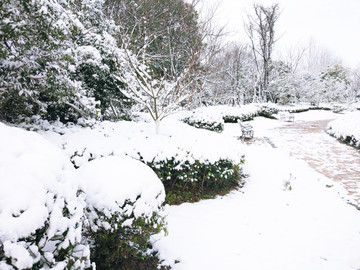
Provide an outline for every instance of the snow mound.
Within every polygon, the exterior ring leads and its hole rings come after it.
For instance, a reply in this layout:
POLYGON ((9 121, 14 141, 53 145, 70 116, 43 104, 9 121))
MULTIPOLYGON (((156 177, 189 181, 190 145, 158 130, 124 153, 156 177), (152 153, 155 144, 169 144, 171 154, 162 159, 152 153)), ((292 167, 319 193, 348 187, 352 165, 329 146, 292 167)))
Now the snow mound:
POLYGON ((354 111, 347 114, 333 121, 328 124, 327 133, 333 136, 342 141, 344 141, 356 147, 360 147, 360 111, 354 111))
POLYGON ((127 199, 134 203, 133 208, 135 219, 143 215, 149 216, 161 206, 165 198, 165 191, 162 183, 154 172, 147 166, 141 162, 127 157, 109 156, 94 160, 82 166, 78 171, 82 177, 81 189, 85 192, 88 202, 97 209, 103 211, 109 210, 111 212, 119 211, 119 206, 124 205, 127 199))
MULTIPOLYGON (((89 237, 84 237, 84 230, 97 228, 101 226, 107 229, 112 229, 106 218, 115 218, 123 221, 122 226, 126 226, 128 231, 138 232, 138 228, 133 227, 132 220, 139 218, 147 221, 162 210, 162 204, 165 199, 165 193, 163 185, 154 172, 147 166, 141 162, 128 157, 110 156, 96 159, 83 165, 80 169, 76 170, 70 160, 61 149, 53 145, 36 133, 5 125, 0 122, 0 132, 2 136, 0 145, 0 269, 31 269, 35 267, 43 268, 62 269, 70 267, 81 269, 90 266, 89 237)), ((58 135, 53 134, 56 140, 58 135)))
MULTIPOLYGON (((0 123, 0 130, 2 137, 0 143, 0 244, 3 248, 5 257, 10 258, 13 265, 19 269, 30 268, 39 261, 48 261, 51 266, 67 265, 68 260, 75 259, 70 257, 61 261, 56 261, 56 255, 59 250, 68 248, 70 245, 82 253, 81 251, 88 253, 87 247, 80 245, 81 237, 81 218, 83 214, 84 200, 76 194, 78 190, 76 173, 71 163, 61 150, 52 145, 36 133, 29 132, 0 123)), ((0 269, 5 268, 5 258, 0 263, 0 269)))
POLYGON ((126 156, 146 162, 155 162, 173 158, 177 161, 183 162, 188 161, 199 160, 202 162, 215 162, 221 159, 228 159, 238 163, 241 159, 243 152, 241 147, 233 147, 239 143, 235 138, 229 138, 225 141, 219 133, 198 129, 190 126, 176 119, 176 116, 165 119, 161 122, 160 134, 154 135, 154 123, 120 121, 115 123, 106 121, 95 123, 91 127, 69 126, 60 126, 46 130, 38 131, 41 135, 54 144, 63 149, 66 154, 77 167, 83 166, 90 160, 112 155, 125 157, 126 156))

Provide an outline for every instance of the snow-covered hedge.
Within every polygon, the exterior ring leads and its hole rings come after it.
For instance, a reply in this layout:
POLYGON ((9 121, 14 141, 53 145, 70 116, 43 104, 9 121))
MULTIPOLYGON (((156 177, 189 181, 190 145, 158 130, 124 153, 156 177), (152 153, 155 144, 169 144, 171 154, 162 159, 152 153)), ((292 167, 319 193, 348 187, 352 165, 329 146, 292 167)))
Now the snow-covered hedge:
POLYGON ((165 196, 163 185, 154 172, 147 166, 140 162, 127 157, 109 157, 97 159, 82 166, 77 171, 63 151, 35 133, 0 124, 1 139, 0 147, 0 269, 48 269, 81 268, 90 267, 91 262, 96 262, 99 268, 126 268, 137 260, 145 261, 152 257, 151 237, 164 229, 164 221, 160 214, 165 196))
POLYGON ((148 164, 157 174, 164 184, 166 192, 166 202, 170 204, 177 204, 185 201, 192 202, 205 198, 211 197, 238 187, 241 183, 241 165, 244 160, 240 160, 236 163, 227 159, 222 159, 215 162, 211 162, 207 160, 201 162, 197 160, 181 162, 173 158, 172 159, 149 163, 148 164))
POLYGON ((86 204, 84 228, 84 235, 92 240, 91 249, 91 260, 95 262, 98 269, 134 269, 135 265, 151 259, 151 244, 150 238, 164 229, 165 223, 163 218, 158 214, 163 210, 161 206, 165 198, 165 193, 163 185, 154 172, 147 166, 135 159, 112 156, 95 159, 79 168, 82 181, 80 186, 82 191, 86 194, 86 204))
POLYGON ((82 245, 82 224, 83 210, 85 206, 85 200, 83 195, 78 193, 78 181, 75 170, 70 162, 60 150, 35 133, 4 125, 0 123, 1 138, 0 143, 0 263, 0 269, 29 269, 52 268, 62 269, 70 266, 75 268, 89 266, 89 248, 87 244, 82 245))
POLYGON ((261 104, 259 107, 258 116, 262 116, 268 118, 276 118, 273 115, 277 114, 279 112, 279 108, 278 106, 274 104, 269 103, 267 104, 261 104))
POLYGON ((329 123, 327 129, 327 133, 336 138, 355 147, 360 148, 360 111, 354 111, 343 116, 329 123))
POLYGON ((259 107, 254 105, 245 105, 241 107, 223 107, 221 112, 220 112, 226 124, 227 123, 236 123, 239 121, 237 120, 244 121, 248 121, 252 120, 257 116, 259 111, 259 107))
MULTIPOLYGON (((122 121, 116 123, 108 122, 95 123, 87 127, 73 126, 67 125, 49 126, 47 131, 38 131, 44 136, 64 150, 73 163, 75 167, 80 168, 92 160, 108 156, 127 156, 139 160, 148 165, 156 172, 166 186, 167 177, 162 177, 170 173, 175 180, 182 186, 190 186, 188 182, 192 182, 192 191, 200 190, 204 186, 212 186, 211 174, 218 175, 219 181, 213 184, 214 188, 221 183, 231 172, 240 170, 243 154, 241 147, 235 147, 239 142, 235 139, 223 140, 220 134, 201 129, 197 129, 179 121, 173 117, 164 120, 161 124, 161 134, 155 136, 153 123, 139 122, 138 123, 122 121), (229 172, 228 163, 232 164, 229 172)), ((168 199, 171 194, 166 194, 168 199)), ((238 177, 234 173, 234 179, 238 177)))
POLYGON ((197 128, 201 128, 213 131, 221 132, 223 131, 224 123, 237 123, 238 120, 243 121, 248 121, 252 120, 257 116, 262 116, 270 118, 279 111, 278 106, 268 103, 262 104, 252 104, 244 105, 240 107, 222 106, 217 106, 205 107, 199 108, 193 111, 190 116, 183 118, 182 121, 188 124, 197 128))
POLYGON ((224 128, 224 121, 221 115, 212 114, 208 114, 206 111, 201 108, 194 111, 193 111, 191 115, 182 119, 183 122, 190 125, 191 126, 198 128, 204 129, 217 132, 222 132, 224 128))

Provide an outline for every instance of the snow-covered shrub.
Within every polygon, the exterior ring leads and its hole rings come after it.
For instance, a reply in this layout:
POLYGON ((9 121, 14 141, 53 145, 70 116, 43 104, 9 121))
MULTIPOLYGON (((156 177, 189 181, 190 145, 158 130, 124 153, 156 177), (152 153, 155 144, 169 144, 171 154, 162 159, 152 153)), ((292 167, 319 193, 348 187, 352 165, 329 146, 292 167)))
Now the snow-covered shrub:
POLYGON ((71 63, 74 57, 72 53, 74 46, 70 36, 70 29, 75 27, 74 15, 69 8, 71 1, 59 1, 23 0, 6 0, 1 2, 0 11, 0 25, 0 32, 6 39, 0 46, 0 118, 9 122, 20 122, 27 116, 40 115, 44 118, 54 120, 59 119, 64 122, 73 121, 80 117, 93 116, 97 113, 94 99, 86 93, 80 82, 71 76, 73 69, 71 63))
POLYGON ((164 219, 160 214, 165 196, 164 187, 153 171, 149 167, 134 159, 114 156, 110 156, 94 160, 82 166, 79 170, 82 179, 81 188, 85 195, 87 205, 85 213, 84 234, 91 241, 91 260, 95 262, 98 269, 141 269, 140 265, 145 264, 149 269, 149 263, 153 263, 152 268, 156 268, 157 263, 156 254, 152 250, 151 237, 163 231, 165 227, 164 219))
POLYGON ((191 116, 183 118, 182 120, 183 122, 192 126, 198 128, 209 130, 211 131, 222 132, 224 128, 224 121, 221 116, 222 115, 217 115, 213 114, 213 115, 207 113, 199 109, 193 112, 191 116))
POLYGON ((354 111, 329 123, 326 132, 332 136, 346 143, 355 147, 360 148, 360 111, 354 111))
POLYGON ((252 112, 244 112, 246 113, 236 114, 237 115, 231 114, 225 114, 223 117, 224 122, 227 123, 237 123, 238 121, 239 120, 243 122, 244 121, 250 121, 254 119, 257 115, 256 113, 252 112))
POLYGON ((272 104, 268 103, 270 104, 258 104, 244 105, 240 107, 229 107, 225 109, 225 106, 222 113, 225 124, 226 123, 236 123, 239 121, 237 120, 244 121, 248 121, 252 120, 256 117, 258 116, 262 116, 270 118, 273 118, 273 115, 277 113, 279 109, 276 105, 272 104))
MULTIPOLYGON (((197 129, 179 121, 176 116, 164 120, 162 134, 154 135, 152 123, 142 122, 144 121, 134 122, 120 121, 115 123, 107 121, 95 123, 91 126, 83 127, 76 125, 62 125, 45 130, 38 131, 61 148, 71 160, 76 168, 81 168, 90 161, 109 156, 127 156, 141 161, 146 164, 150 164, 154 171, 161 166, 175 175, 179 169, 182 177, 177 180, 185 180, 180 183, 185 188, 190 185, 186 181, 192 179, 195 185, 201 187, 204 173, 199 173, 198 166, 203 170, 208 170, 210 174, 217 170, 223 174, 219 179, 225 179, 229 171, 225 161, 233 164, 232 168, 241 163, 243 152, 238 140, 231 138, 224 140, 220 134, 202 129, 197 129)), ((222 183, 219 181, 214 184, 222 183)))
POLYGON ((202 161, 188 157, 188 158, 181 161, 174 158, 158 161, 149 162, 147 163, 157 174, 164 184, 166 192, 166 203, 173 204, 181 203, 185 201, 190 202, 197 201, 201 199, 210 197, 226 192, 239 186, 241 178, 241 165, 243 162, 243 158, 238 164, 228 159, 220 159, 214 162, 207 160, 202 160, 202 161))
MULTIPOLYGON (((164 216, 160 215, 165 196, 163 185, 154 172, 147 166, 138 161, 129 158, 113 157, 99 158, 82 166, 77 171, 61 150, 34 132, 30 132, 0 124, 1 139, 0 147, 0 269, 76 269, 90 267, 91 262, 95 262, 99 269, 139 269, 134 264, 154 268, 159 262, 152 248, 153 236, 165 230, 164 216)), ((64 131, 65 126, 60 123, 58 129, 64 131)))
POLYGON ((236 123, 239 121, 237 120, 244 121, 248 121, 253 120, 253 118, 257 116, 258 112, 258 107, 252 104, 250 105, 244 105, 240 107, 220 106, 215 107, 217 112, 221 115, 225 123, 236 123))
POLYGON ((261 116, 268 118, 276 118, 273 115, 277 114, 279 112, 279 108, 275 105, 271 104, 262 104, 259 109, 258 115, 261 116))
POLYGON ((2 138, 0 142, 0 257, 0 269, 14 269, 81 268, 89 266, 89 249, 87 245, 83 245, 81 232, 82 226, 83 209, 85 205, 84 196, 78 192, 78 179, 74 168, 66 156, 57 148, 35 133, 4 125, 0 123, 0 131, 2 138))

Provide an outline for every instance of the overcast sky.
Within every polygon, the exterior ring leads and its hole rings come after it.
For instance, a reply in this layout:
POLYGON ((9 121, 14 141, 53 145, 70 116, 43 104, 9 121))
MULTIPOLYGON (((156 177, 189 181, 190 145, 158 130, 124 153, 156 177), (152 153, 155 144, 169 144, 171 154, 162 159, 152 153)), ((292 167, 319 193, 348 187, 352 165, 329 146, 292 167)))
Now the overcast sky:
MULTIPOLYGON (((277 23, 276 29, 278 36, 283 35, 278 43, 278 47, 283 48, 297 45, 298 43, 307 44, 312 39, 320 46, 328 48, 344 60, 344 64, 354 67, 360 64, 360 0, 280 0, 276 1, 266 0, 259 0, 255 3, 262 3, 269 6, 273 3, 279 3, 282 13, 277 23)), ((242 40, 248 40, 243 31, 243 19, 246 18, 246 14, 252 12, 253 0, 222 0, 217 15, 218 21, 222 24, 227 23, 229 31, 235 32, 232 38, 242 40)), ((207 6, 219 0, 203 0, 207 6)))

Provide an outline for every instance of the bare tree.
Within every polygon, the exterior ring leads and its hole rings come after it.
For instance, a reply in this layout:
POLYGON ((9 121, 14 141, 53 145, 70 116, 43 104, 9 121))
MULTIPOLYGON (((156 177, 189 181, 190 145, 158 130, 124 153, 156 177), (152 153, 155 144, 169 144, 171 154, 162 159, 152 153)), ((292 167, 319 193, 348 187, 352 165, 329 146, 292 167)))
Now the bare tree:
POLYGON ((213 71, 209 77, 207 83, 208 93, 211 98, 211 104, 227 104, 235 106, 247 103, 251 101, 253 85, 253 70, 254 66, 252 60, 252 56, 250 48, 246 44, 231 43, 224 47, 216 57, 215 61, 213 63, 213 71))
POLYGON ((351 86, 350 97, 349 102, 359 102, 360 100, 360 68, 359 66, 351 71, 351 83, 350 88, 351 86))
POLYGON ((296 46, 290 46, 285 52, 285 54, 279 53, 279 57, 282 62, 286 63, 289 68, 291 73, 294 74, 298 71, 299 66, 304 58, 307 51, 308 49, 309 51, 309 46, 303 46, 299 44, 296 46))
POLYGON ((277 40, 275 38, 275 24, 280 15, 279 8, 279 4, 274 4, 268 7, 258 4, 253 5, 255 16, 248 15, 248 21, 245 25, 245 29, 248 36, 250 38, 253 55, 258 74, 260 78, 258 88, 253 98, 262 101, 266 101, 266 92, 268 87, 271 70, 271 63, 274 46, 277 40))
POLYGON ((299 71, 307 72, 318 75, 322 72, 326 71, 327 67, 338 64, 342 64, 342 60, 336 54, 336 53, 325 47, 320 46, 314 41, 316 40, 311 39, 306 46, 306 50, 301 59, 299 63, 299 71))
POLYGON ((194 53, 187 61, 187 65, 180 75, 175 78, 169 78, 166 73, 161 77, 153 74, 147 65, 141 63, 136 56, 131 53, 127 48, 127 44, 123 43, 123 47, 127 60, 119 64, 123 66, 122 72, 112 76, 126 85, 121 91, 127 97, 133 100, 145 108, 146 108, 155 124, 155 133, 158 134, 160 126, 160 121, 175 111, 179 105, 189 97, 189 93, 188 89, 196 73, 196 66, 198 62, 198 54, 194 53))

